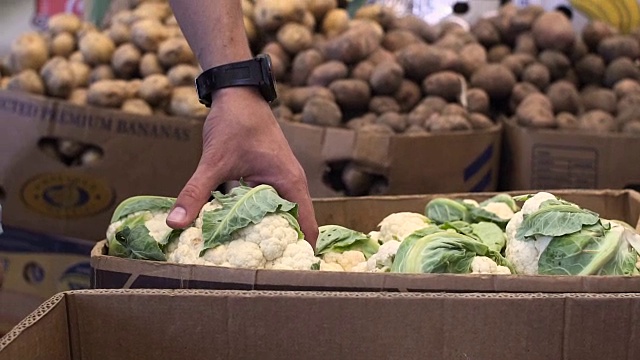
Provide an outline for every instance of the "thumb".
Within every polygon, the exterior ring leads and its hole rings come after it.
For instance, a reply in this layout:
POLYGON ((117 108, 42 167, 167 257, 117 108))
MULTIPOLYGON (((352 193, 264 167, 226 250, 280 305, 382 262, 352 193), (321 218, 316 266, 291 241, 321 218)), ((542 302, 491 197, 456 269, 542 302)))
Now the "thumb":
POLYGON ((209 199, 212 190, 216 188, 220 184, 218 179, 213 174, 215 173, 208 166, 200 164, 190 179, 183 188, 178 196, 174 206, 167 218, 167 225, 173 228, 184 228, 190 225, 198 216, 202 207, 209 199))

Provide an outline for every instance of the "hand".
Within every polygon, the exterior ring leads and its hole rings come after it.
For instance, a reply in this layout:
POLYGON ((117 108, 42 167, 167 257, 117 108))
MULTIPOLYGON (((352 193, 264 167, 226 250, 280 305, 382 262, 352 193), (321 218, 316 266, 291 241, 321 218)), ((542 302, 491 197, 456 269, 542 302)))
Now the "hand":
POLYGON ((174 208, 167 219, 167 224, 173 228, 182 228, 187 226, 197 217, 202 206, 207 202, 212 190, 224 182, 243 178, 248 184, 268 184, 274 187, 283 198, 299 204, 299 221, 306 240, 314 246, 318 235, 318 229, 304 171, 292 152, 269 106, 256 89, 236 87, 217 90, 212 99, 212 109, 206 119, 203 130, 203 151, 198 167, 179 195, 174 208))

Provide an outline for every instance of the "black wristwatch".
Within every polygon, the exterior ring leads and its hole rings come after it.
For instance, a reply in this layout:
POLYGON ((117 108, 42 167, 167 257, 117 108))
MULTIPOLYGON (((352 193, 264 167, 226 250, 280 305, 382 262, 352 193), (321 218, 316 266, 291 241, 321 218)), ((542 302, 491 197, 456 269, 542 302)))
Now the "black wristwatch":
POLYGON ((268 54, 260 54, 253 59, 221 65, 207 70, 201 73, 196 80, 196 87, 199 101, 207 107, 211 107, 212 99, 212 95, 216 90, 227 87, 244 86, 256 86, 266 101, 270 103, 277 98, 276 87, 276 82, 271 70, 271 60, 268 54))

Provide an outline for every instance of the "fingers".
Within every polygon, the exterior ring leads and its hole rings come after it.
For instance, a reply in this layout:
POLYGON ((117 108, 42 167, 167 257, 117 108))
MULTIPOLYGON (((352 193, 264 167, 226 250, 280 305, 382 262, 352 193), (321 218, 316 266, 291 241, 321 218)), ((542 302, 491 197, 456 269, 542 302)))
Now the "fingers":
POLYGON ((209 165, 205 162, 201 161, 193 175, 184 187, 178 196, 174 207, 169 214, 167 218, 167 225, 175 229, 188 227, 194 221, 199 214, 202 207, 208 200, 213 189, 217 188, 221 182, 216 176, 216 171, 209 165))
POLYGON ((276 186, 276 189, 282 197, 290 201, 297 203, 299 212, 298 220, 306 239, 315 249, 315 246, 319 232, 312 201, 305 180, 304 182, 305 177, 303 175, 302 180, 287 184, 283 186, 276 186))

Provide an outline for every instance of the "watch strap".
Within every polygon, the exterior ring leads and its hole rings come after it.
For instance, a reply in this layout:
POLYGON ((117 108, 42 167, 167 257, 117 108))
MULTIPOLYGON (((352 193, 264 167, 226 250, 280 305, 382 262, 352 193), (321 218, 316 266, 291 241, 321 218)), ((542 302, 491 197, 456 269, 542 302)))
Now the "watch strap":
POLYGON ((217 66, 203 72, 196 80, 196 86, 200 102, 210 108, 212 102, 211 98, 214 91, 225 87, 246 86, 259 86, 263 81, 260 60, 253 57, 253 59, 217 66))

